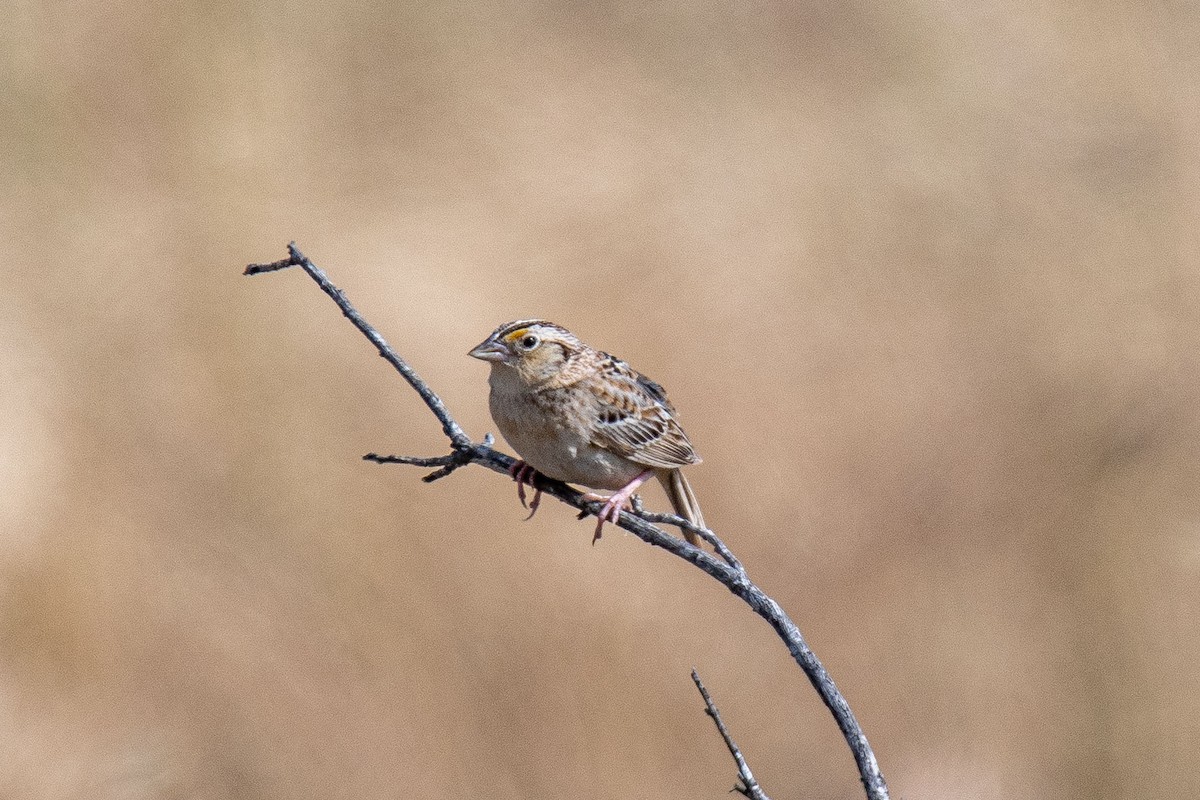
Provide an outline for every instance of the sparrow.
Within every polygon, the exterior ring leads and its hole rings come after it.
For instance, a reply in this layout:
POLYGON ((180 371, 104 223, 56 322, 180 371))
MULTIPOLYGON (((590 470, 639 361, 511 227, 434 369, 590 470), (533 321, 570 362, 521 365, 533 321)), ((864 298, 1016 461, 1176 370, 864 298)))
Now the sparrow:
MULTIPOLYGON (((535 489, 530 516, 536 512, 541 493, 534 481, 534 472, 559 481, 615 492, 610 496, 587 493, 586 498, 604 502, 592 541, 599 538, 605 521, 615 523, 640 486, 652 477, 660 481, 676 514, 703 529, 705 525, 698 502, 681 468, 700 462, 662 386, 638 372, 621 359, 588 346, 564 327, 545 320, 529 319, 505 323, 469 352, 470 356, 491 363, 489 409, 502 435, 521 457, 511 470, 523 505, 525 482, 535 489)), ((688 543, 699 545, 695 532, 683 530, 688 543)))

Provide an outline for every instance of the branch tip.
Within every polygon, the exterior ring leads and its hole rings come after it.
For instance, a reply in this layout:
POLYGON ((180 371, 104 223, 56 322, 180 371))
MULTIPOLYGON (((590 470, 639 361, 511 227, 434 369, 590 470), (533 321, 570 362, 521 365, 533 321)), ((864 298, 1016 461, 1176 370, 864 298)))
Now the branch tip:
POLYGON ((736 792, 754 800, 770 800, 757 782, 739 748, 733 740, 718 711, 709 693, 701 680, 697 670, 693 668, 691 672, 691 676, 705 704, 705 713, 713 720, 737 767, 740 786, 735 785, 730 791, 736 792))
POLYGON ((296 263, 292 258, 288 258, 264 264, 250 264, 246 266, 243 275, 250 276, 284 269, 296 265, 296 263))

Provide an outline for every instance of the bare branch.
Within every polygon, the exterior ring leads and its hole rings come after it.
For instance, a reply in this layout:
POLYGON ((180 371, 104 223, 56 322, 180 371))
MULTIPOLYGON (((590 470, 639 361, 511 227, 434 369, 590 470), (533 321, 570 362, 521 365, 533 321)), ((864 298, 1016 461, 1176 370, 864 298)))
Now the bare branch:
MULTIPOLYGON (((654 515, 637 511, 620 515, 618 525, 649 544, 672 553, 716 579, 772 626, 833 716, 855 760, 868 800, 889 800, 889 792, 873 752, 850 707, 794 623, 779 605, 750 580, 744 568, 712 532, 697 528, 672 515, 654 515), (653 521, 690 529, 721 553, 721 560, 652 524, 653 521)), ((425 482, 438 479, 471 462, 508 476, 516 460, 493 449, 490 437, 475 444, 451 416, 440 398, 358 313, 342 293, 294 244, 289 244, 289 259, 246 267, 245 274, 254 275, 300 265, 379 352, 405 378, 439 420, 453 451, 444 457, 422 458, 369 454, 364 458, 381 463, 399 463, 441 467, 424 478, 425 482)), ((537 488, 582 512, 581 516, 599 514, 603 503, 586 500, 578 490, 557 481, 540 480, 537 488)))
POLYGON ((386 342, 380 334, 361 317, 341 291, 331 283, 323 271, 314 265, 296 246, 294 242, 288 244, 289 258, 267 264, 251 264, 246 267, 244 275, 254 275, 284 269, 291 266, 300 266, 338 306, 355 327, 375 345, 381 356, 391 364, 414 389, 442 424, 443 430, 457 451, 472 445, 469 438, 449 413, 442 400, 386 342))
POLYGON ((644 511, 640 498, 636 494, 632 502, 634 512, 645 521, 656 524, 668 524, 693 533, 714 547, 715 552, 723 558, 727 564, 745 575, 744 567, 723 542, 711 530, 697 526, 689 520, 672 513, 661 513, 644 511))
POLYGON ((713 719, 719 732, 731 754, 737 766, 741 786, 736 786, 733 790, 753 800, 770 800, 758 784, 740 750, 733 740, 707 690, 701 681, 697 671, 694 667, 691 676, 705 703, 707 715, 713 719))
POLYGON ((417 457, 390 455, 384 456, 373 453, 369 453, 361 457, 365 460, 380 464, 402 464, 426 467, 435 466, 445 466, 451 463, 455 458, 454 454, 432 457, 417 457))

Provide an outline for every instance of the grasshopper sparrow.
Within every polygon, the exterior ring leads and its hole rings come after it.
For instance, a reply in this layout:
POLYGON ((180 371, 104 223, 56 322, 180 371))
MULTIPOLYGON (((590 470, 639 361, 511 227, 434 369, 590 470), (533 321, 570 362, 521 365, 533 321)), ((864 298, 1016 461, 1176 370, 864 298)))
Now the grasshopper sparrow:
MULTIPOLYGON (((594 535, 598 539, 605 521, 617 522, 621 511, 641 485, 651 477, 658 477, 677 514, 701 528, 705 526, 696 497, 679 467, 700 463, 662 387, 619 359, 588 346, 563 327, 543 320, 518 320, 501 326, 468 354, 490 363, 490 412, 501 433, 523 460, 512 469, 523 505, 525 482, 534 487, 533 470, 555 480, 616 492, 609 497, 589 494, 590 499, 605 500, 594 535)), ((698 542, 694 533, 684 530, 685 538, 695 546, 698 542)), ((531 505, 531 517, 541 496, 537 489, 531 505)))

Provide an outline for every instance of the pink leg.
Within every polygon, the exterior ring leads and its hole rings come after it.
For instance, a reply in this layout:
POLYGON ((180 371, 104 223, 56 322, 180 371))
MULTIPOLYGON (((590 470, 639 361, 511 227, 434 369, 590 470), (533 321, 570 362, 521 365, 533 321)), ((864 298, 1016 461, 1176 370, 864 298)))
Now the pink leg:
POLYGON ((655 474, 653 470, 647 468, 624 487, 607 499, 598 516, 598 522, 594 533, 593 544, 601 537, 603 524, 607 521, 617 525, 621 510, 630 500, 638 488, 655 474))
POLYGON ((521 500, 521 505, 522 509, 528 509, 524 496, 524 471, 529 468, 529 464, 519 461, 514 461, 509 469, 509 475, 511 475, 513 480, 517 482, 517 500, 521 500))
POLYGON ((540 500, 542 496, 542 490, 535 485, 534 477, 538 474, 531 469, 531 475, 529 479, 530 485, 534 487, 534 494, 529 506, 530 514, 524 519, 528 522, 536 513, 540 505, 540 500))
POLYGON ((524 461, 518 460, 509 469, 510 474, 517 483, 518 498, 524 508, 530 508, 530 513, 526 520, 531 519, 539 507, 542 490, 536 486, 535 479, 537 472, 524 461), (530 503, 526 503, 525 483, 527 483, 535 489, 534 497, 530 503))

